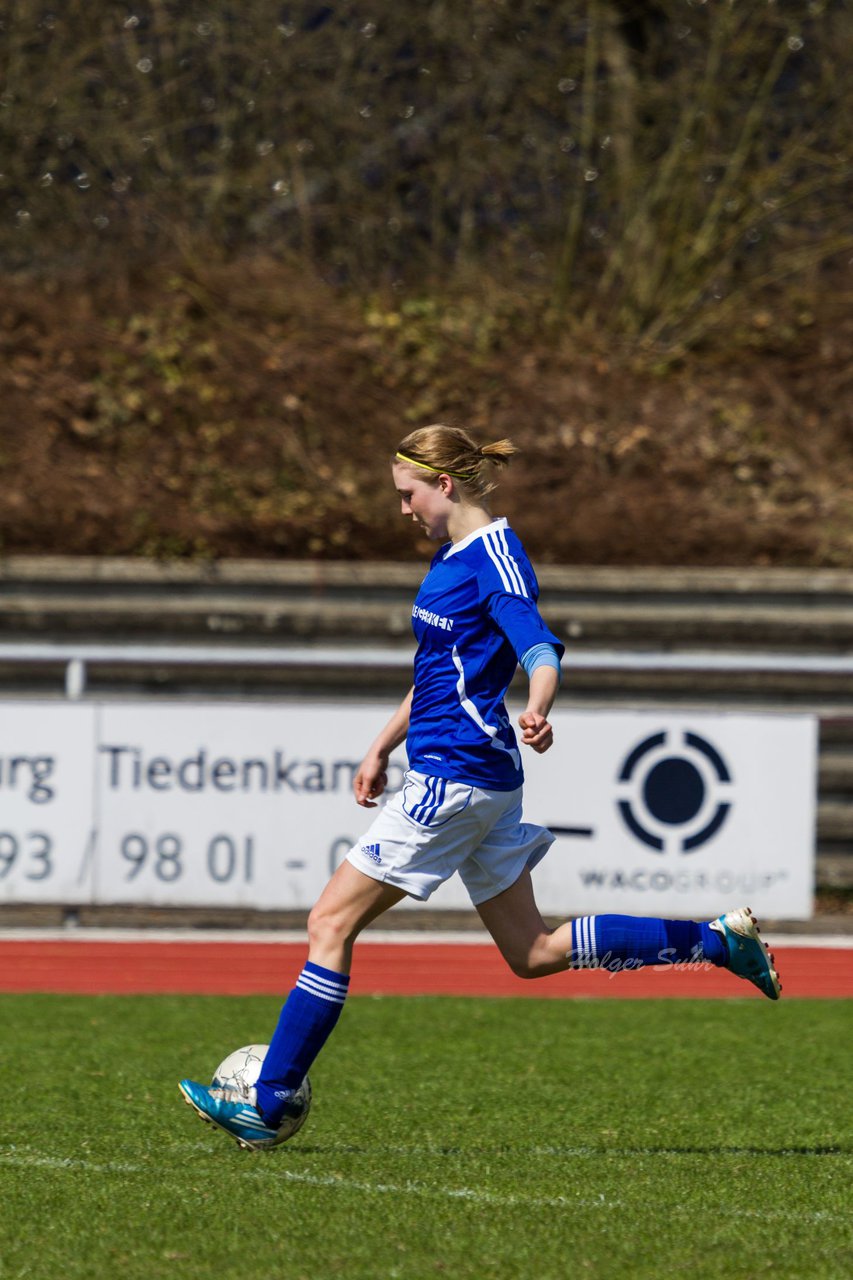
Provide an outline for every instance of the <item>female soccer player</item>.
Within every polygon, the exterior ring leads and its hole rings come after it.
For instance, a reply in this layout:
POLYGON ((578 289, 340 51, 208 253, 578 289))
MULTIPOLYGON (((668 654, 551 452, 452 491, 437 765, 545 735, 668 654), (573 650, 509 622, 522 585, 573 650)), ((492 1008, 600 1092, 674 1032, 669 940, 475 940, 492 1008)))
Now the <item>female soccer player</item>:
POLYGON ((417 647, 412 688, 367 753, 354 780, 355 800, 370 809, 385 790, 390 753, 405 740, 409 766, 402 790, 386 804, 334 874, 308 918, 308 960, 284 1006, 256 1086, 249 1096, 184 1080, 179 1088, 199 1114, 251 1149, 273 1145, 284 1118, 297 1119, 305 1105, 295 1094, 335 1025, 347 995, 354 942, 364 927, 407 895, 422 900, 458 871, 482 920, 513 972, 532 979, 580 967, 641 967, 646 963, 704 961, 728 967, 775 1000, 782 987, 749 909, 734 910, 709 924, 614 915, 589 916, 548 929, 535 902, 530 872, 554 842, 548 830, 522 821, 522 757, 503 699, 519 662, 529 678, 527 706, 518 719, 522 745, 542 754, 552 746, 553 734, 548 718, 559 684, 563 645, 549 630, 537 610, 538 584, 522 544, 504 519, 493 519, 487 504, 493 469, 507 464, 516 449, 505 439, 479 448, 465 431, 437 424, 407 435, 396 452, 391 468, 402 511, 441 545, 420 588, 412 611, 417 647))

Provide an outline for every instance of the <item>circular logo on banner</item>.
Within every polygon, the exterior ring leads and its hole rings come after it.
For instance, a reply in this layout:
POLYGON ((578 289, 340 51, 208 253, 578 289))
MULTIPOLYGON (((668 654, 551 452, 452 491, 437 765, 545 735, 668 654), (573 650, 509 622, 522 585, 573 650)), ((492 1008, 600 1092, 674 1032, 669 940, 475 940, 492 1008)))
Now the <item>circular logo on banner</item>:
POLYGON ((655 851, 688 854, 708 843, 721 829, 731 808, 731 773, 719 750, 705 738, 686 729, 681 733, 663 731, 646 737, 628 753, 619 771, 617 805, 626 826, 637 839, 655 851))

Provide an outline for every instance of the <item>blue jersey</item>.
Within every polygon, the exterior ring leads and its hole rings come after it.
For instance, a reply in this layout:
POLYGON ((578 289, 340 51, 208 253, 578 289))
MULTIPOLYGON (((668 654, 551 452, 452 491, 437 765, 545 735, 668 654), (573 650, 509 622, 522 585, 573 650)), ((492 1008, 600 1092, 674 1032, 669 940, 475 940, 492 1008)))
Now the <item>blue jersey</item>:
POLYGON ((418 645, 414 666, 414 690, 406 748, 411 769, 493 790, 514 790, 523 780, 520 752, 503 700, 521 656, 534 645, 547 641, 562 655, 564 646, 546 627, 537 609, 538 582, 521 543, 502 518, 455 544, 447 543, 436 553, 413 606, 413 628, 418 645))

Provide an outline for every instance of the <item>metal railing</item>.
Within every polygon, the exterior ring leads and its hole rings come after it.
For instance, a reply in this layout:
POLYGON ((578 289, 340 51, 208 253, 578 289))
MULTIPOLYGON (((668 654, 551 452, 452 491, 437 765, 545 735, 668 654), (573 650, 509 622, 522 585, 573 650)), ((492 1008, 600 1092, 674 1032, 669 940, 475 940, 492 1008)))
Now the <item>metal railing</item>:
MULTIPOLYGON (((308 646, 225 646, 214 644, 110 643, 38 642, 0 642, 0 663, 63 665, 65 697, 78 700, 86 693, 88 666, 98 664, 148 666, 256 667, 405 670, 411 667, 413 653, 404 647, 308 646)), ((563 660, 563 670, 569 677, 572 671, 594 671, 697 672, 853 676, 853 655, 707 651, 658 652, 639 650, 573 650, 563 660)))

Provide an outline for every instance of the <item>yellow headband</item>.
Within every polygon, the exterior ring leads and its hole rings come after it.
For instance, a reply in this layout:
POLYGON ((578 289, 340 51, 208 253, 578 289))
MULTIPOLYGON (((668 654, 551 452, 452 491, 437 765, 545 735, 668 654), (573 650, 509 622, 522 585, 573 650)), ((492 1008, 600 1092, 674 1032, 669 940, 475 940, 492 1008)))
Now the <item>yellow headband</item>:
POLYGON ((444 468, 438 468, 431 465, 420 462, 400 452, 396 452, 396 458, 410 465, 431 471, 437 474, 446 474, 452 477, 465 481, 472 479, 476 471, 460 472, 451 471, 444 468))

